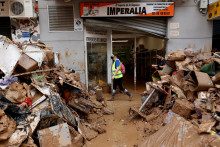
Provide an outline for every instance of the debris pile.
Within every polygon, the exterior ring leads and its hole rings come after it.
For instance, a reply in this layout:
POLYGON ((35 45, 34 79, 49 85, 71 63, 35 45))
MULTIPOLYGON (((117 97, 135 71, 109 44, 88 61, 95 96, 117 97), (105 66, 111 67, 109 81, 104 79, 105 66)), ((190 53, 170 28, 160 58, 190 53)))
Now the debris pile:
POLYGON ((106 123, 99 120, 95 120, 108 112, 104 101, 99 102, 95 98, 91 98, 86 89, 85 85, 80 80, 80 75, 72 69, 64 68, 63 65, 59 64, 59 54, 53 52, 51 48, 42 43, 32 44, 30 45, 14 44, 3 36, 0 36, 0 51, 1 49, 0 75, 0 146, 83 146, 85 140, 90 140, 94 138, 99 134, 106 133, 102 126, 106 123))
POLYGON ((150 125, 146 126, 146 133, 150 136, 143 142, 142 146, 155 146, 155 142, 157 142, 157 146, 212 146, 219 145, 220 139, 219 135, 220 131, 220 59, 213 57, 206 57, 200 58, 188 53, 187 51, 177 50, 176 52, 169 54, 166 60, 167 64, 161 71, 156 71, 153 75, 153 82, 146 82, 146 91, 141 95, 143 96, 142 100, 144 104, 144 108, 140 111, 134 108, 131 108, 132 111, 136 111, 135 113, 144 118, 150 125), (156 130, 153 130, 153 125, 155 125, 158 118, 162 118, 165 116, 166 119, 160 120, 156 130))

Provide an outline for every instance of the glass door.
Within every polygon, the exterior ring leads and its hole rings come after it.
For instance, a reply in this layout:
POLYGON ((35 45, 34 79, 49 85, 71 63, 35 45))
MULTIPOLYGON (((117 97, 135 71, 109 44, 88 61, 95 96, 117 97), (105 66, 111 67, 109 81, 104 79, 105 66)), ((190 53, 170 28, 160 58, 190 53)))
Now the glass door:
POLYGON ((89 89, 94 87, 98 85, 99 81, 102 81, 107 83, 107 39, 105 38, 101 38, 87 37, 87 58, 88 76, 88 85, 89 89))

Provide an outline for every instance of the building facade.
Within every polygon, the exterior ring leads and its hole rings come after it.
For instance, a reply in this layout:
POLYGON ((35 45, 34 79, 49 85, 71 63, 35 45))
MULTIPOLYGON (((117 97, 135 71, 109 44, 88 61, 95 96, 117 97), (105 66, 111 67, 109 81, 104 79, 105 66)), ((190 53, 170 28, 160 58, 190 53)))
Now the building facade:
MULTIPOLYGON (((34 41, 40 38, 40 40, 49 46, 52 46, 54 51, 61 53, 61 63, 65 66, 72 68, 81 75, 81 81, 88 86, 92 86, 97 85, 98 81, 103 81, 111 84, 111 65, 112 63, 110 57, 113 52, 119 52, 126 65, 126 69, 131 75, 127 77, 130 79, 136 84, 139 78, 147 80, 147 77, 152 74, 149 69, 151 64, 153 64, 157 62, 154 57, 158 51, 168 54, 179 49, 192 48, 195 53, 204 56, 210 55, 212 47, 213 21, 208 21, 207 14, 203 14, 200 12, 198 4, 191 0, 174 0, 174 16, 170 17, 142 17, 137 19, 133 17, 119 18, 82 18, 80 12, 80 3, 85 2, 91 2, 84 0, 39 0, 38 5, 39 19, 37 19, 39 26, 35 24, 35 27, 40 30, 35 31, 34 41)), ((94 2, 108 2, 112 3, 123 2, 146 2, 141 0, 97 0, 94 2)), ((148 0, 147 2, 164 2, 166 0, 148 0)), ((20 37, 16 35, 13 38, 20 37)), ((17 26, 16 30, 20 29, 17 26)))

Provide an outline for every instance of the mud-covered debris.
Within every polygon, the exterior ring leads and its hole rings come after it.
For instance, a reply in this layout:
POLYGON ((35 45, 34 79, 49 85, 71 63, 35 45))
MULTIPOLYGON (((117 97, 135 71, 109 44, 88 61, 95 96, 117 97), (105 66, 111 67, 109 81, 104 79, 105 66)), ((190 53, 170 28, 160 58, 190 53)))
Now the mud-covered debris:
POLYGON ((72 142, 71 141, 71 137, 69 129, 68 124, 64 123, 65 124, 62 124, 52 127, 41 130, 38 131, 39 140, 40 142, 40 146, 54 147, 61 146, 71 146, 72 142))

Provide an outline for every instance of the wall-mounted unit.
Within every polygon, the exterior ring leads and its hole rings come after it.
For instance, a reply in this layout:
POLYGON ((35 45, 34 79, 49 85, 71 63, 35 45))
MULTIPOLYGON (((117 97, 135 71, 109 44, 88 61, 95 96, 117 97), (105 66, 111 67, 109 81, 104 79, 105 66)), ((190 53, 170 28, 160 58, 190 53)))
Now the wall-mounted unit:
POLYGON ((25 18, 34 17, 34 9, 32 0, 10 0, 9 8, 10 10, 9 9, 10 13, 10 17, 14 17, 16 18, 20 17, 23 18, 21 17, 25 18))

